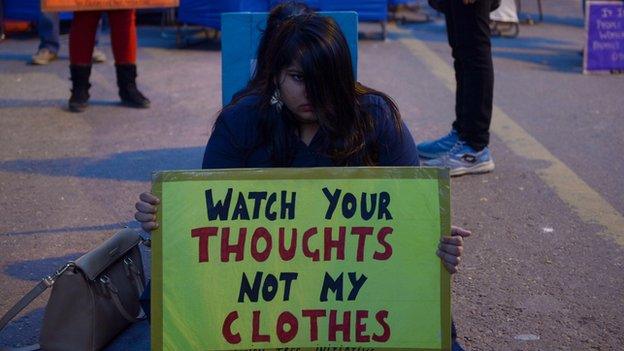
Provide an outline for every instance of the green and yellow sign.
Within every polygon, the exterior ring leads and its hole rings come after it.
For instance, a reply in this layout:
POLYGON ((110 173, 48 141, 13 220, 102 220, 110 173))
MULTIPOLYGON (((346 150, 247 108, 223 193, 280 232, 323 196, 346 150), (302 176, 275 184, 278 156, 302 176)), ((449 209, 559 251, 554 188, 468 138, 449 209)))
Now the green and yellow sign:
POLYGON ((152 296, 152 347, 156 350, 335 350, 450 350, 450 278, 435 253, 441 235, 450 231, 449 178, 446 170, 401 167, 397 168, 333 168, 216 170, 158 173, 154 175, 153 192, 162 199, 158 215, 160 228, 153 233, 152 296))

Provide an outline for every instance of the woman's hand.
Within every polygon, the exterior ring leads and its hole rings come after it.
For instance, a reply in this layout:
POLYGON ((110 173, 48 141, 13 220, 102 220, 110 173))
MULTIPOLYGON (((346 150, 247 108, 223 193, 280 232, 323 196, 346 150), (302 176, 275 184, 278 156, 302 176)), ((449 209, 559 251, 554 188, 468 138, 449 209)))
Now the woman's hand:
POLYGON ((145 192, 139 195, 140 200, 134 205, 137 211, 135 214, 135 219, 141 223, 141 226, 144 231, 149 232, 160 227, 156 221, 157 205, 161 204, 160 203, 160 199, 156 197, 149 192, 145 192))
POLYGON ((448 272, 452 274, 458 272, 458 266, 461 260, 461 256, 463 249, 463 238, 470 236, 472 232, 459 227, 452 226, 451 231, 451 236, 445 236, 440 239, 440 243, 438 247, 437 255, 439 256, 448 272))

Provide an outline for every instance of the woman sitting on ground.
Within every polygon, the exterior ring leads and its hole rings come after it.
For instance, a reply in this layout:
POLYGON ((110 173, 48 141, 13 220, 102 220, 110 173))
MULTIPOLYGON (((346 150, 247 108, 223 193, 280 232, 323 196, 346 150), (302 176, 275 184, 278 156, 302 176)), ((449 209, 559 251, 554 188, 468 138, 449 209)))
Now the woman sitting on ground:
MULTIPOLYGON (((356 166, 419 166, 413 138, 401 118, 395 103, 385 94, 355 82, 348 44, 336 23, 330 18, 311 14, 296 16, 285 20, 268 40, 265 60, 266 68, 258 71, 256 79, 219 113, 205 150, 203 168, 335 167, 356 166)), ((437 254, 449 272, 456 273, 463 247, 463 237, 470 235, 469 231, 454 227, 449 236, 442 237, 437 254)), ((149 193, 142 193, 137 204, 135 217, 147 232, 157 228, 156 214, 160 200, 149 193)))

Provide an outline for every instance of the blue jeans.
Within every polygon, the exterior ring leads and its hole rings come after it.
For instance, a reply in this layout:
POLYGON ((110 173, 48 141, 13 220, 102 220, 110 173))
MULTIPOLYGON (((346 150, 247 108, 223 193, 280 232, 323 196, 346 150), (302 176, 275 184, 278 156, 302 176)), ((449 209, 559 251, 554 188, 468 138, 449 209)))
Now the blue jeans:
MULTIPOLYGON (((60 22, 58 13, 54 13, 42 12, 38 21, 38 32, 40 39, 39 49, 45 48, 55 53, 58 53, 60 46, 60 22)), ((95 44, 97 46, 99 41, 99 37, 101 30, 101 20, 96 31, 95 44)))

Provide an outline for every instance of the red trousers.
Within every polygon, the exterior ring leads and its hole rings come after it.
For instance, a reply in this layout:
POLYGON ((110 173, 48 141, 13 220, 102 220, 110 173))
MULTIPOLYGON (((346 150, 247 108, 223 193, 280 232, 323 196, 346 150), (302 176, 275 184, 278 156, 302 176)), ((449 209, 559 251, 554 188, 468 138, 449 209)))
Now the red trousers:
MULTIPOLYGON (((111 10, 107 11, 111 32, 112 49, 116 64, 136 64, 136 59, 137 39, 135 21, 135 9, 128 10, 111 10)), ((92 61, 92 55, 95 43, 95 35, 102 11, 76 11, 71 26, 69 45, 70 57, 71 64, 84 65, 89 65, 92 61)))

